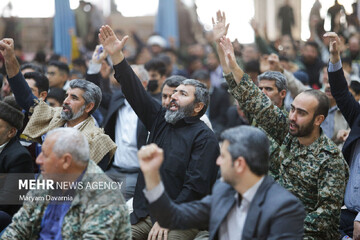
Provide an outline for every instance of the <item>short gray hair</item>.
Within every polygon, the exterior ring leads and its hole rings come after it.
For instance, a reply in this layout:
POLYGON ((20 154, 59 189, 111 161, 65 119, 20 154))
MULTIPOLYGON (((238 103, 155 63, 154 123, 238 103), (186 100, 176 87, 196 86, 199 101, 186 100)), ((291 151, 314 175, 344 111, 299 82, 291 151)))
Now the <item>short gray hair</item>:
POLYGON ((133 70, 136 74, 137 75, 141 82, 148 82, 149 80, 149 75, 145 68, 144 69, 144 65, 136 65, 135 64, 131 65, 131 66, 133 70))
POLYGON ((180 84, 185 85, 191 85, 195 87, 195 99, 194 103, 198 103, 200 102, 204 103, 204 105, 203 109, 199 112, 198 116, 200 117, 206 112, 207 108, 209 105, 210 98, 208 89, 207 88, 204 84, 197 80, 191 79, 186 79, 180 84))
POLYGON ((94 107, 93 108, 89 113, 89 115, 93 113, 98 107, 100 104, 102 98, 102 94, 101 90, 98 86, 91 82, 86 80, 78 79, 73 79, 75 80, 71 80, 69 85, 71 89, 77 88, 81 88, 84 92, 83 97, 86 105, 90 103, 94 103, 94 107))
POLYGON ((283 90, 286 90, 287 92, 287 80, 285 76, 282 73, 274 71, 267 71, 258 76, 258 80, 259 82, 262 80, 271 80, 275 81, 275 84, 279 92, 283 90))
POLYGON ((52 150, 57 157, 60 157, 67 153, 70 153, 75 162, 82 164, 88 163, 90 156, 90 151, 88 142, 84 134, 82 134, 79 130, 72 128, 59 128, 52 130, 47 133, 46 138, 56 135, 56 139, 54 144, 52 150))
POLYGON ((255 127, 242 125, 242 126, 235 127, 224 131, 221 135, 221 141, 227 140, 230 144, 228 150, 231 155, 233 161, 235 161, 238 157, 242 156, 245 160, 251 171, 255 174, 259 176, 266 175, 269 169, 269 141, 265 133, 261 130, 255 127))

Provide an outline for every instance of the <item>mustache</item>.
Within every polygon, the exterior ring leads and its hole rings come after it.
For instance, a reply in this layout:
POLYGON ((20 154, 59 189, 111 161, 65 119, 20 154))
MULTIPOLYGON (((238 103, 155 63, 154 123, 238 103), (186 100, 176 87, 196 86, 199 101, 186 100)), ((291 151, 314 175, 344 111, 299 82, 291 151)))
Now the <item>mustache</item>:
POLYGON ((296 121, 291 121, 289 122, 295 126, 295 127, 299 128, 299 126, 294 122, 296 121))
POLYGON ((171 105, 174 104, 178 109, 180 107, 178 103, 177 103, 175 99, 171 100, 169 104, 168 109, 170 109, 171 105))
POLYGON ((72 111, 72 109, 69 105, 63 104, 62 108, 63 107, 65 109, 72 111))

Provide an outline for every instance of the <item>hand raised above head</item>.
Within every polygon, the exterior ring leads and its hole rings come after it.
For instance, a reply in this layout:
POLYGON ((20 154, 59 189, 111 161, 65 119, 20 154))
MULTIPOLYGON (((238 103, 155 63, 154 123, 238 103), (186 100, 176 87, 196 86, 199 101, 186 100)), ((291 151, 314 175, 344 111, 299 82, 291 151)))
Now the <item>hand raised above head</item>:
POLYGON ((220 38, 227 35, 228 27, 229 29, 229 24, 226 24, 226 17, 225 12, 221 12, 220 9, 218 12, 217 10, 216 22, 213 17, 212 19, 213 27, 214 40, 218 42, 220 42, 220 38))
POLYGON ((238 66, 236 60, 234 52, 234 49, 232 44, 229 38, 223 37, 220 40, 220 45, 223 51, 224 51, 226 63, 228 67, 232 70, 233 70, 238 66))
POLYGON ((3 56, 5 59, 5 60, 9 57, 15 56, 14 47, 14 43, 13 39, 9 38, 5 38, 0 41, 0 51, 3 56))
POLYGON ((93 53, 91 61, 94 63, 101 64, 104 59, 105 61, 105 59, 108 55, 106 51, 103 47, 102 45, 97 45, 93 53))
POLYGON ((329 38, 330 40, 329 44, 330 60, 333 63, 335 63, 339 61, 340 59, 340 40, 338 36, 335 32, 328 32, 323 35, 324 38, 329 38))
POLYGON ((100 32, 98 35, 100 42, 103 46, 104 48, 111 57, 114 65, 115 65, 121 62, 124 58, 122 51, 128 38, 128 35, 124 36, 121 40, 118 39, 115 34, 111 27, 107 25, 100 27, 100 32))

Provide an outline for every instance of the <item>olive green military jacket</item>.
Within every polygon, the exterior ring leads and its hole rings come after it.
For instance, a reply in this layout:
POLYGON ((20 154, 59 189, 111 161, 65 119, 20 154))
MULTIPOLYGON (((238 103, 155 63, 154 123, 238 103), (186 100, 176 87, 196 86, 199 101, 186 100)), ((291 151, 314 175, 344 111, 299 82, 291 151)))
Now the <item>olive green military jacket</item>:
MULTIPOLYGON (((92 161, 90 161, 81 181, 83 186, 81 190, 77 188, 70 207, 63 220, 62 229, 62 239, 67 240, 92 239, 116 239, 120 240, 127 239, 131 240, 131 227, 129 217, 128 209, 120 190, 115 190, 99 186, 92 183, 112 182, 98 166, 92 161), (87 188, 87 187, 89 183, 93 187, 87 188)), ((49 190, 29 190, 27 197, 34 197, 33 201, 29 200, 25 200, 22 207, 14 216, 11 223, 1 237, 1 239, 10 239, 8 240, 39 239, 41 227, 42 218, 49 201, 40 199, 50 193, 49 190)))
POLYGON ((348 166, 343 157, 341 152, 333 142, 322 133, 318 139, 308 146, 301 145, 296 137, 289 134, 289 121, 287 115, 274 105, 266 95, 261 92, 259 88, 255 85, 247 74, 245 74, 238 85, 235 81, 234 77, 231 73, 225 76, 229 86, 229 91, 238 102, 241 109, 249 116, 255 119, 257 124, 275 141, 279 144, 279 157, 271 157, 270 172, 278 183, 291 192, 301 200, 307 213, 304 224, 305 235, 303 239, 338 239, 340 236, 338 231, 340 214, 340 210, 342 205, 346 184, 349 174, 348 166))

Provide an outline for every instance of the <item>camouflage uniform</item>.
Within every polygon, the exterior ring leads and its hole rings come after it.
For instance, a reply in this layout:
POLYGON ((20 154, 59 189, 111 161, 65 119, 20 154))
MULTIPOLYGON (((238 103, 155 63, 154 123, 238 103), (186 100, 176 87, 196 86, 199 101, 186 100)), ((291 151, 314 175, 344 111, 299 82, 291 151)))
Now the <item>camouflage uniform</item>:
POLYGON ((302 202, 307 212, 304 224, 305 235, 304 239, 339 239, 340 236, 338 230, 339 225, 340 209, 342 205, 345 188, 348 177, 348 167, 340 151, 333 142, 322 133, 318 139, 309 146, 301 145, 296 137, 290 135, 288 131, 289 127, 288 117, 277 107, 272 104, 270 100, 251 80, 246 73, 239 84, 237 85, 232 74, 225 75, 225 77, 229 85, 229 92, 238 100, 240 108, 248 115, 256 119, 258 125, 266 131, 267 135, 272 137, 280 146, 279 156, 271 159, 277 163, 270 166, 272 167, 277 166, 275 179, 284 187, 298 197, 302 202))
MULTIPOLYGON (((111 181, 93 161, 90 161, 82 180, 84 188, 81 190, 77 189, 70 207, 63 220, 62 231, 62 239, 70 240, 87 239, 131 239, 131 230, 128 209, 122 196, 120 190, 85 189, 86 183, 103 182, 107 182, 111 181)), ((25 199, 23 206, 14 216, 11 223, 1 237, 1 239, 38 239, 41 229, 42 218, 49 201, 26 201, 25 199)), ((44 196, 49 193, 49 190, 30 190, 27 195, 34 197, 44 196)))
MULTIPOLYGON (((270 144, 269 151, 270 155, 269 158, 270 160, 269 175, 273 177, 276 181, 278 180, 277 178, 279 174, 280 165, 278 159, 280 152, 280 147, 279 143, 275 141, 272 137, 268 135, 268 137, 270 144)), ((246 118, 252 123, 251 125, 255 127, 257 127, 264 131, 266 134, 266 131, 260 126, 259 125, 254 118, 251 118, 250 116, 246 118), (249 120, 252 119, 252 121, 249 120)), ((288 112, 286 110, 284 106, 280 110, 287 116, 288 116, 288 112)))

